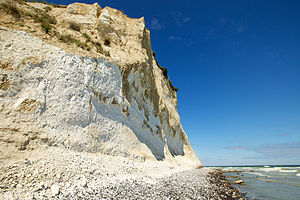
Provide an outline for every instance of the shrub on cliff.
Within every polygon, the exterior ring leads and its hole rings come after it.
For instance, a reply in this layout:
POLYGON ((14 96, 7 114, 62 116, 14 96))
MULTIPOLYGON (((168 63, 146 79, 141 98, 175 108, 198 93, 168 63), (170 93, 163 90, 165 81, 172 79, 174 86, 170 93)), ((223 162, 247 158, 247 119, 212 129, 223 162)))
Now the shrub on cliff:
POLYGON ((72 43, 76 44, 79 47, 83 49, 89 49, 89 47, 86 43, 79 41, 81 40, 76 39, 70 35, 68 34, 66 35, 61 35, 59 36, 59 40, 65 43, 71 44, 72 43))
POLYGON ((76 31, 79 32, 80 32, 81 28, 80 25, 74 22, 69 22, 69 25, 71 29, 76 31))
POLYGON ((44 10, 47 12, 49 12, 53 9, 49 6, 45 6, 47 7, 44 7, 44 10))
POLYGON ((97 51, 97 52, 102 54, 104 50, 103 51, 102 45, 98 42, 96 42, 92 41, 92 44, 96 47, 97 51))
POLYGON ((110 41, 107 39, 105 39, 104 44, 106 46, 110 46, 110 41))
POLYGON ((50 31, 52 27, 51 25, 53 25, 57 23, 57 22, 56 18, 50 15, 45 11, 40 9, 35 8, 35 13, 29 12, 26 13, 26 15, 34 20, 34 22, 42 24, 41 25, 41 26, 45 32, 46 33, 48 34, 50 31))
POLYGON ((21 18, 21 12, 14 1, 12 1, 5 3, 1 3, 0 6, 0 8, 4 9, 7 12, 11 14, 14 18, 19 19, 21 18))
POLYGON ((180 88, 175 87, 171 81, 170 79, 169 82, 169 83, 173 91, 177 92, 179 89, 180 88))
POLYGON ((158 64, 158 67, 162 70, 163 74, 167 79, 168 77, 168 72, 167 68, 163 67, 158 64))
POLYGON ((86 39, 86 43, 91 42, 92 41, 89 35, 85 33, 83 33, 82 36, 86 39))
POLYGON ((158 67, 162 70, 163 74, 166 78, 168 78, 168 74, 167 76, 168 72, 167 68, 163 67, 159 64, 157 59, 154 57, 156 56, 154 50, 153 52, 153 56, 155 59, 155 61, 158 67))
POLYGON ((42 22, 41 25, 41 26, 44 30, 46 34, 47 33, 48 34, 51 28, 51 27, 50 23, 46 22, 42 22))
POLYGON ((163 75, 168 79, 169 84, 173 91, 177 92, 179 89, 180 88, 175 87, 172 83, 168 76, 168 72, 167 68, 163 67, 159 64, 157 59, 154 57, 156 57, 156 55, 154 51, 152 51, 153 57, 155 58, 155 61, 160 70, 162 70, 163 75))

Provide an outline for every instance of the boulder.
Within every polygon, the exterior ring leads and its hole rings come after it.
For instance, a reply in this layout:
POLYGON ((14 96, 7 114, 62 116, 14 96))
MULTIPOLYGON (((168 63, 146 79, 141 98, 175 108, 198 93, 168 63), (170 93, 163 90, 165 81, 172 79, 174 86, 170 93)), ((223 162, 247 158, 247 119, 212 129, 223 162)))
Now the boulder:
POLYGON ((244 184, 244 181, 242 180, 238 180, 233 182, 235 183, 233 184, 244 184))
POLYGON ((54 196, 59 194, 60 190, 59 186, 55 184, 54 183, 51 187, 51 191, 54 196))
POLYGON ((83 25, 87 27, 93 27, 93 25, 95 25, 97 21, 97 19, 100 15, 102 9, 99 5, 98 3, 90 4, 77 3, 73 3, 73 4, 68 5, 63 15, 62 14, 63 19, 69 22, 72 22, 77 23, 81 25, 83 25))

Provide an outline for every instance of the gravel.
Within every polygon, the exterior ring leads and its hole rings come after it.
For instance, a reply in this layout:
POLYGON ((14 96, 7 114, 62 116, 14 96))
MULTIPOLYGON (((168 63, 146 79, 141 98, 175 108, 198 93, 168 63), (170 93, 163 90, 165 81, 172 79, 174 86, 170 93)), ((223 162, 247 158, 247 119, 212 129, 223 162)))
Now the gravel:
POLYGON ((77 153, 52 149, 45 154, 35 155, 35 159, 22 160, 0 163, 0 199, 68 199, 72 200, 81 199, 180 199, 239 199, 237 200, 245 199, 227 180, 225 176, 219 171, 207 168, 183 170, 182 169, 170 167, 162 162, 138 162, 124 158, 100 155, 77 153), (30 166, 27 161, 30 161, 30 166))

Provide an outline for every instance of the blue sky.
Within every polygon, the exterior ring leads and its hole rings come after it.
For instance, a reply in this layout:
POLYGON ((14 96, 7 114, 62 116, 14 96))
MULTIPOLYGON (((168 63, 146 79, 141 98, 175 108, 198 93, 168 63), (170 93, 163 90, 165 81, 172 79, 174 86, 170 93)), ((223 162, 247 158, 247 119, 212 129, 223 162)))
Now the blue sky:
MULTIPOLYGON (((300 164, 300 1, 229 0, 211 1, 176 1, 159 0, 145 1, 103 0, 98 2, 101 7, 109 6, 121 10, 130 17, 137 18, 144 16, 146 21, 146 25, 151 31, 152 47, 160 64, 168 69, 170 78, 178 89, 178 107, 183 127, 186 132, 195 151, 204 165, 237 165, 260 164, 300 164)), ((62 4, 67 4, 75 1, 65 1, 53 0, 47 2, 62 4)), ((92 3, 97 1, 83 0, 79 2, 92 3)))

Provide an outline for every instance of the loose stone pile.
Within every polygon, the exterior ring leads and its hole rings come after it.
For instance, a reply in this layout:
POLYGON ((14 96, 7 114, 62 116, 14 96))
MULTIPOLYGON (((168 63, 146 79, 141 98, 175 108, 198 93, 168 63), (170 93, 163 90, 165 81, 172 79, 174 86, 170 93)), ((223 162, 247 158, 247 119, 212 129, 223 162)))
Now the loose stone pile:
POLYGON ((213 172, 208 172, 211 170, 201 169, 195 169, 193 170, 189 170, 174 174, 160 179, 157 184, 146 184, 139 180, 131 180, 119 182, 106 187, 98 188, 96 190, 80 192, 66 195, 61 195, 60 198, 75 199, 144 199, 213 199, 227 200, 232 199, 244 199, 242 195, 238 193, 232 188, 227 185, 218 184, 218 182, 214 182, 215 178, 212 177, 213 172))
POLYGON ((203 168, 201 169, 183 170, 175 167, 163 162, 138 162, 124 158, 84 153, 77 153, 56 148, 52 148, 44 152, 36 153, 29 155, 24 155, 24 159, 0 163, 0 199, 245 199, 231 187, 223 175, 217 174, 215 170, 203 168))

